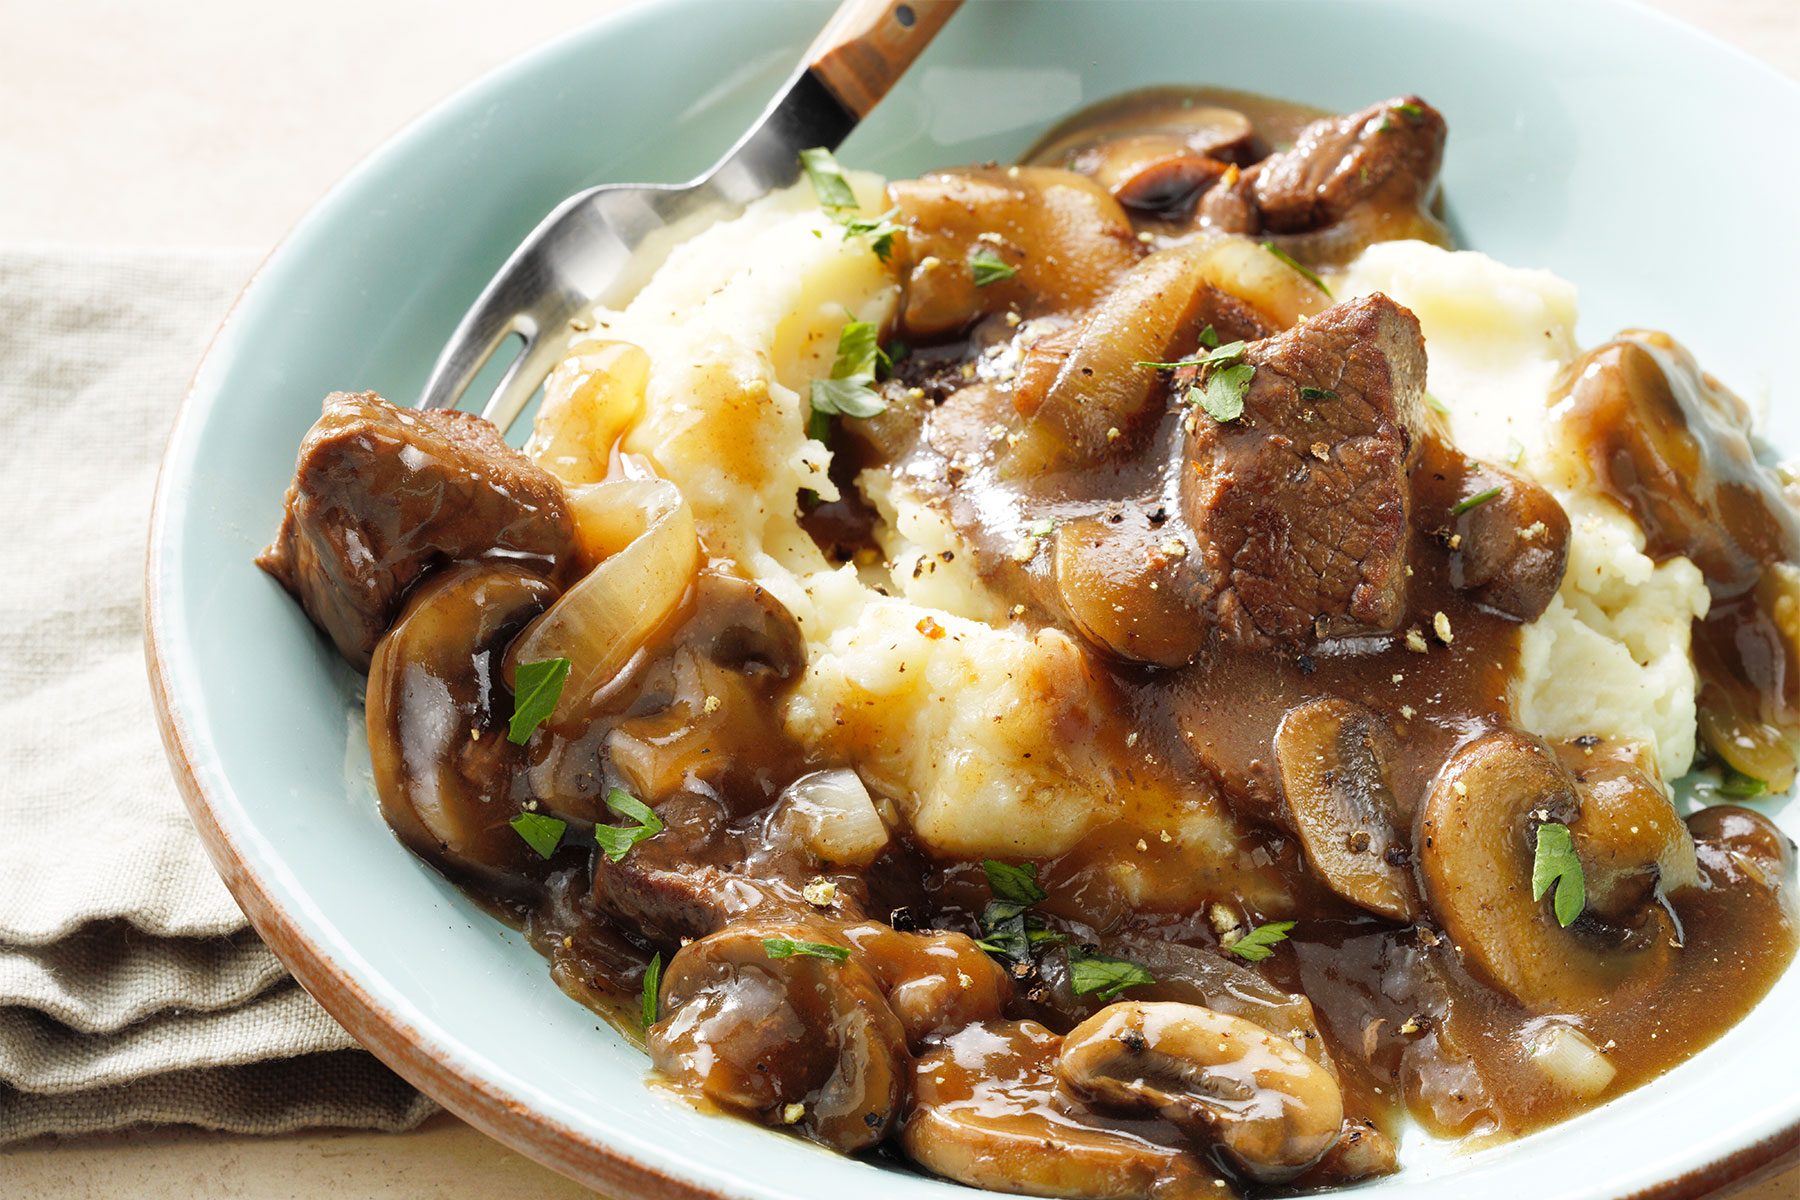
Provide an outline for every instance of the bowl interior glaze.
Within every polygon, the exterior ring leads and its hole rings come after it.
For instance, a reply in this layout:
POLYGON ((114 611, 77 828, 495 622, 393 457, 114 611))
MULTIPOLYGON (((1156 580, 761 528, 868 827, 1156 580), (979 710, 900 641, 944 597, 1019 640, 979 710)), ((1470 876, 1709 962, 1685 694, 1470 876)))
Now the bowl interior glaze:
MULTIPOLYGON (((330 389, 371 389, 409 400, 462 309, 540 215, 569 192, 600 181, 678 181, 708 164, 760 109, 830 9, 826 4, 677 1, 634 9, 544 47, 452 97, 385 145, 321 202, 256 275, 199 370, 170 442, 153 523, 148 576, 153 674, 178 775, 227 879, 270 939, 330 1010, 399 1070, 500 1138, 592 1184, 797 1200, 825 1195, 966 1196, 945 1182, 886 1172, 735 1121, 706 1117, 644 1086, 642 1054, 551 985, 542 959, 399 846, 375 811, 361 723, 360 684, 251 559, 273 530, 298 442, 330 389)), ((1586 341, 1631 324, 1668 328, 1755 403, 1779 380, 1788 397, 1768 415, 1774 442, 1800 447, 1800 412, 1778 367, 1793 335, 1800 246, 1791 222, 1800 184, 1800 86, 1688 29, 1612 0, 1198 0, 1176 3, 971 3, 839 157, 889 174, 1016 154, 1055 118, 1104 95, 1152 83, 1213 82, 1345 110, 1415 91, 1443 109, 1453 130, 1444 184, 1460 241, 1516 265, 1549 267, 1581 286, 1586 341)), ((1474 1154, 1412 1143, 1405 1172, 1366 1189, 1394 1200, 1453 1192, 1464 1200, 1572 1200, 1691 1188, 1749 1169, 1793 1142, 1800 1119, 1800 976, 1790 972, 1765 1002, 1714 1047, 1653 1084, 1549 1132, 1474 1154)), ((1800 812, 1772 803, 1791 832, 1800 812)))

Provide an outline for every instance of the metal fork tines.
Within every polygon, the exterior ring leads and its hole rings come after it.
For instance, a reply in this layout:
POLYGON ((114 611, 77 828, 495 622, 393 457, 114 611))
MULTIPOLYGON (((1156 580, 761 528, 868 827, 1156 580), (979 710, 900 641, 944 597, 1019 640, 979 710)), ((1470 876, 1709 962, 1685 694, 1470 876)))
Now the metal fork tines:
POLYGON ((685 185, 604 185, 576 194, 555 208, 508 259, 458 325, 433 368, 418 405, 422 408, 454 408, 500 350, 518 338, 523 342, 480 412, 504 432, 517 420, 565 352, 572 321, 597 304, 624 300, 682 235, 716 219, 736 214, 754 199, 799 180, 799 151, 813 146, 835 149, 951 16, 961 0, 846 0, 809 52, 806 61, 753 126, 712 169, 685 185))

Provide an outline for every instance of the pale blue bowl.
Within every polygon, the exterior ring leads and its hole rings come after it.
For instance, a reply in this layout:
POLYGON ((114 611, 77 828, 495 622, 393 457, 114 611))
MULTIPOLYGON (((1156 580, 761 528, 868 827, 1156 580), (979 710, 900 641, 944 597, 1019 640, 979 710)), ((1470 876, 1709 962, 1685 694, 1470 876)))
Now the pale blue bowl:
MULTIPOLYGON (((706 165, 756 114, 827 14, 828 5, 680 2, 634 10, 546 46, 460 93, 392 140, 325 198, 257 274, 206 357, 171 437, 153 522, 148 573, 151 655, 173 762, 224 873, 259 927, 328 1009, 404 1075, 491 1133, 571 1175, 610 1189, 764 1197, 959 1195, 952 1184, 877 1170, 733 1120, 708 1118, 642 1087, 643 1057, 552 986, 541 959, 398 845, 375 811, 354 678, 250 559, 273 529, 297 444, 329 389, 373 389, 408 400, 464 307, 541 214, 569 192, 600 181, 679 181, 706 165)), ((1443 109, 1453 130, 1445 181, 1458 237, 1513 264, 1548 266, 1582 286, 1587 340, 1633 323, 1672 329, 1716 372, 1754 398, 1775 381, 1792 396, 1800 255, 1799 87, 1746 57, 1645 11, 1600 0, 1222 0, 1190 3, 972 3, 842 153, 844 161, 892 173, 1017 154, 1049 122, 1087 101, 1136 85, 1199 81, 1274 93, 1341 110, 1415 90, 1443 109)), ((1413 1146, 1408 1170, 1369 1189, 1387 1196, 1557 1200, 1690 1191, 1750 1172, 1800 1139, 1800 977, 1792 973, 1746 1021, 1687 1066, 1576 1121, 1508 1146, 1458 1158, 1413 1146)), ((1800 446, 1800 419, 1781 406, 1770 423, 1775 440, 1800 446)))

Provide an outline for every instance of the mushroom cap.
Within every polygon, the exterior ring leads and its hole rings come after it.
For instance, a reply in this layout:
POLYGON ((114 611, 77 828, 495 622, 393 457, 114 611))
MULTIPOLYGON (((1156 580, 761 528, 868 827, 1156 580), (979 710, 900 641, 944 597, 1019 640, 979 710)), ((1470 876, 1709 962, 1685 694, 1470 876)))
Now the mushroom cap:
POLYGON ((1217 1146, 1249 1177, 1270 1183, 1292 1178, 1320 1159, 1338 1139, 1344 1124, 1341 1090, 1329 1072, 1290 1043, 1245 1020, 1191 1004, 1124 1001, 1107 1007, 1069 1033, 1064 1041, 1056 1072, 1067 1086, 1099 1104, 1116 1109, 1153 1112, 1183 1129, 1202 1146, 1217 1146))

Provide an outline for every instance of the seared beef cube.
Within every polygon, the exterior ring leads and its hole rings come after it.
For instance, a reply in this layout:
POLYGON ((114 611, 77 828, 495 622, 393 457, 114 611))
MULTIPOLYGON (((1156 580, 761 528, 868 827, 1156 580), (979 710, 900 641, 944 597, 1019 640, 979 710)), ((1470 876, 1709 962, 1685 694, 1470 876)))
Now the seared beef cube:
POLYGON ((290 591, 351 664, 366 672, 376 644, 397 615, 408 591, 426 572, 443 563, 496 555, 550 576, 570 557, 573 528, 558 482, 508 445, 488 421, 462 411, 401 409, 367 392, 331 394, 325 401, 323 414, 304 439, 277 538, 256 561, 290 591))
POLYGON ((1254 645, 1393 631, 1403 614, 1411 500, 1408 477, 1421 420, 1426 357, 1418 322, 1411 313, 1379 295, 1337 305, 1302 325, 1249 346, 1245 360, 1254 366, 1240 418, 1219 422, 1198 405, 1189 418, 1181 492, 1185 514, 1199 540, 1215 624, 1227 641, 1254 645))
POLYGON ((1442 161, 1447 131, 1442 114, 1414 95, 1376 105, 1351 115, 1321 119, 1304 128, 1291 149, 1273 155, 1245 171, 1231 186, 1215 187, 1206 193, 1201 209, 1201 220, 1215 228, 1248 235, 1303 233, 1341 222, 1357 205, 1373 200, 1389 207, 1422 207, 1429 202, 1442 161))

